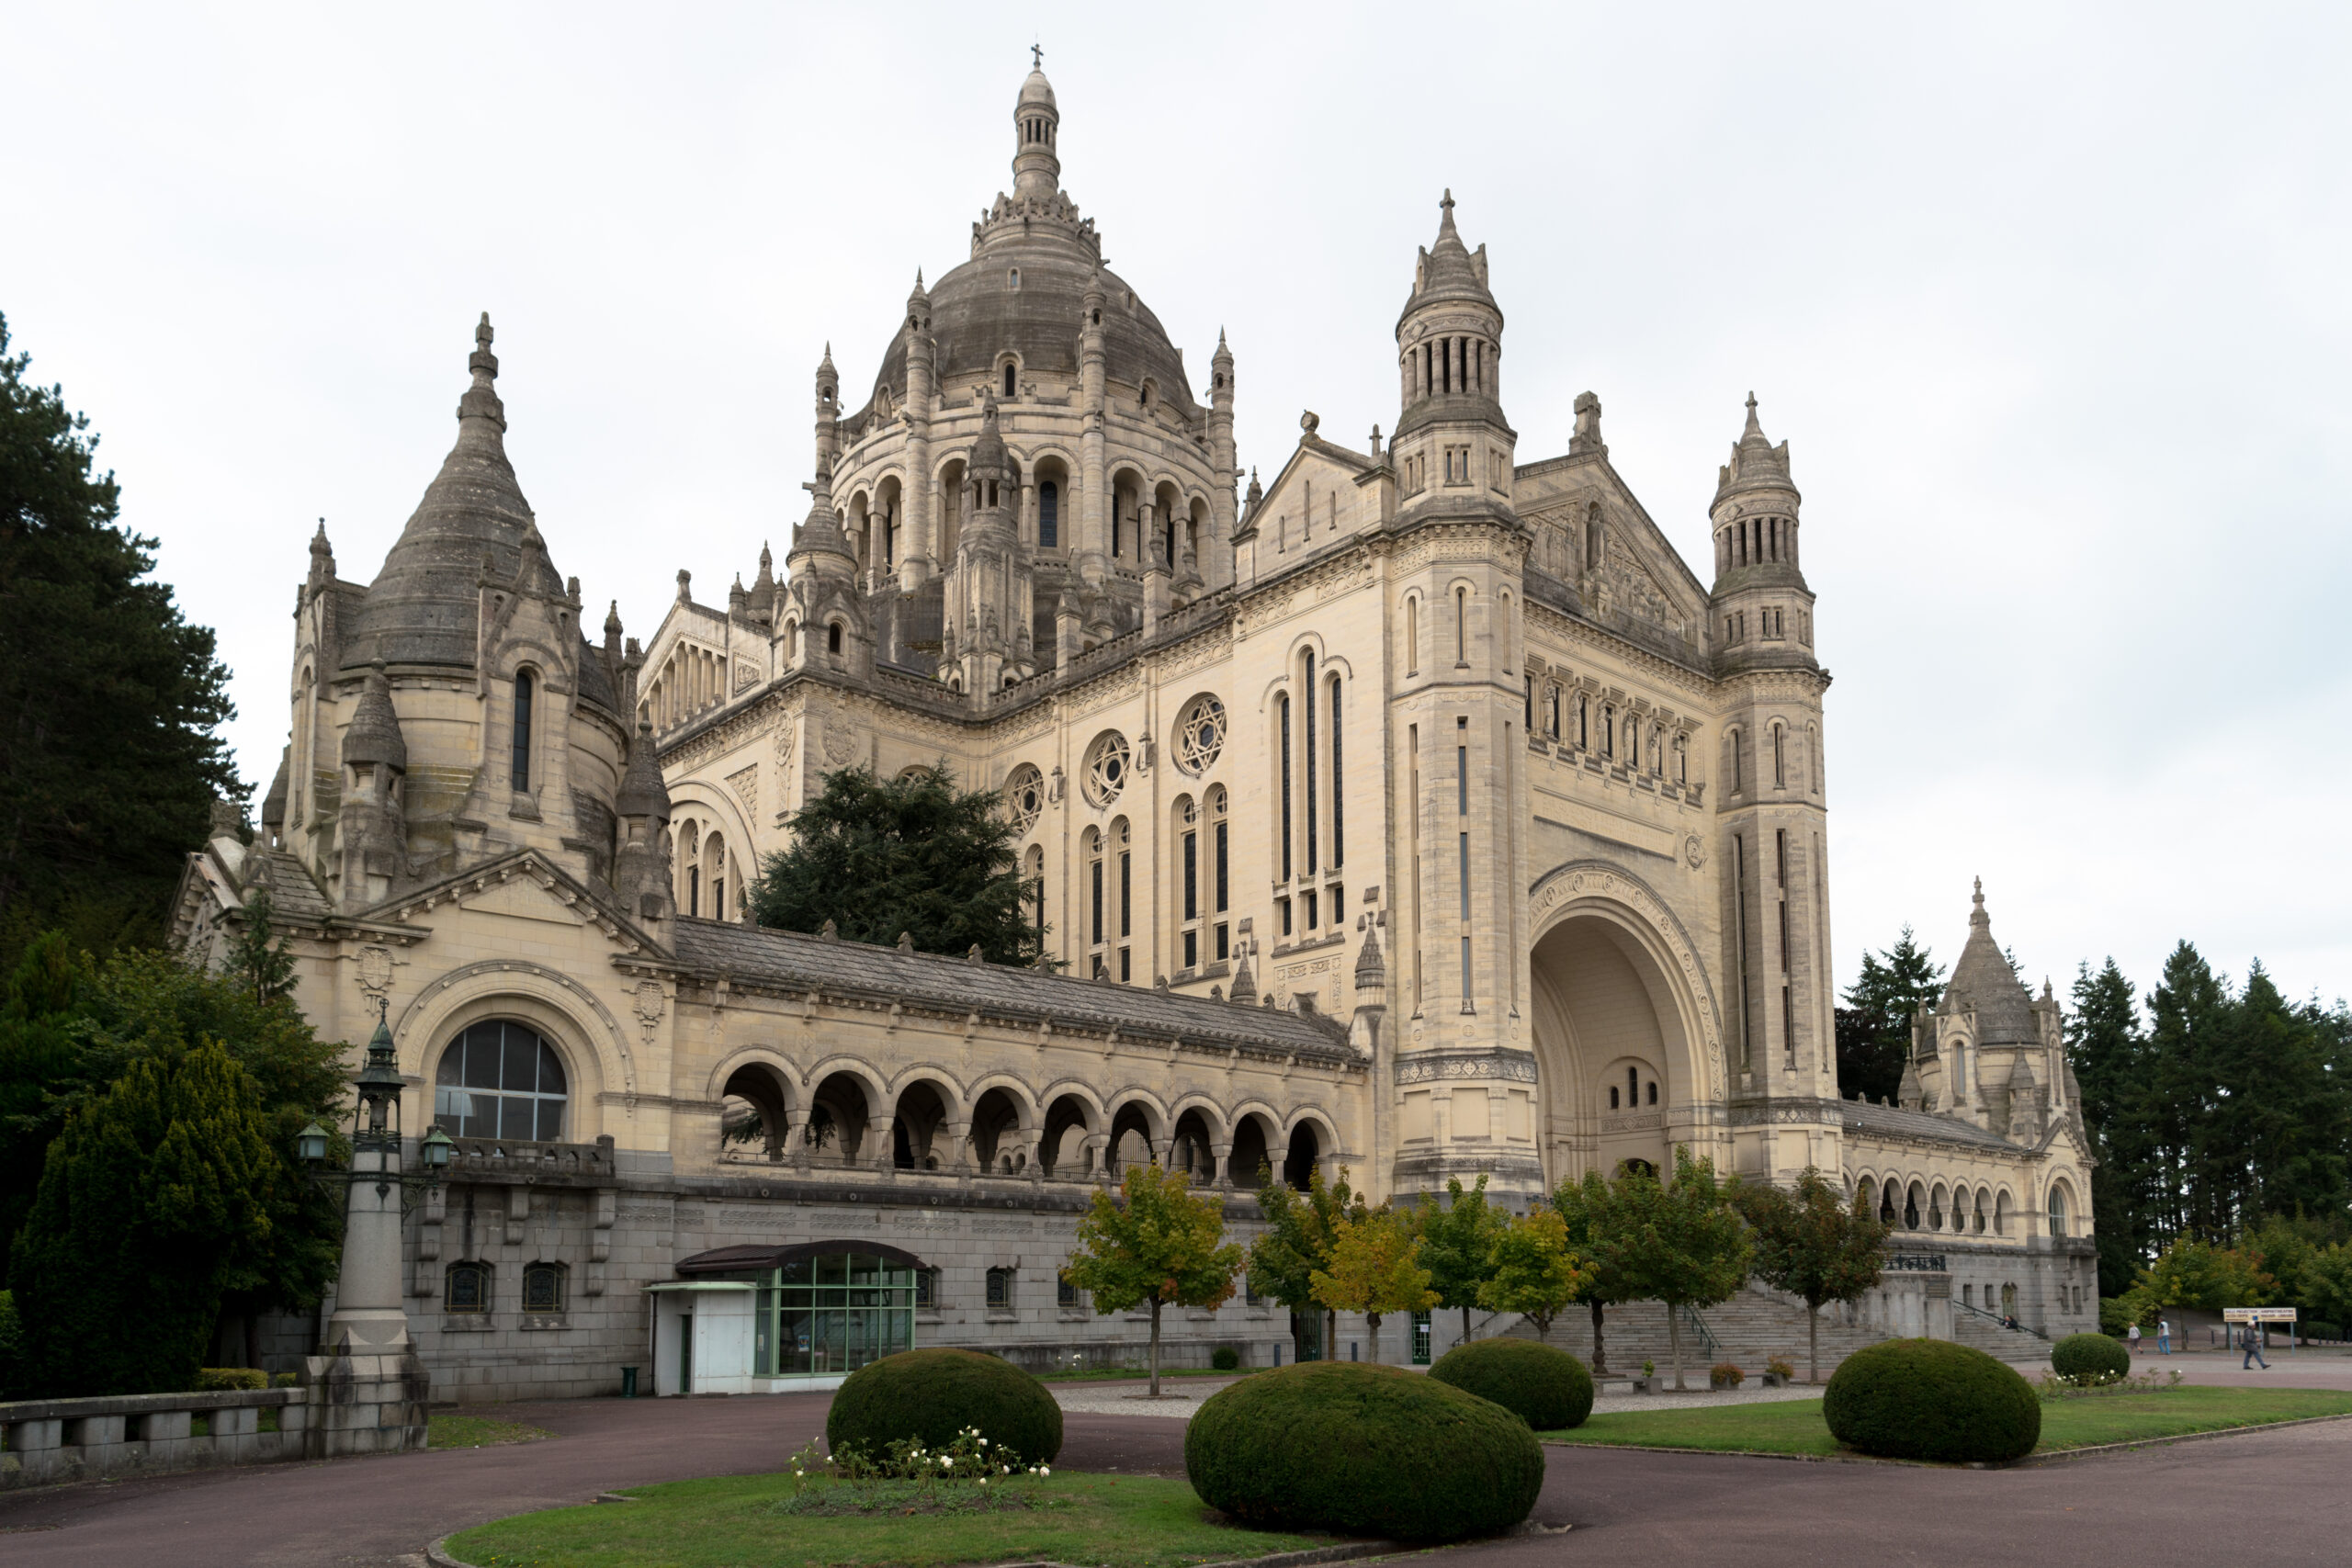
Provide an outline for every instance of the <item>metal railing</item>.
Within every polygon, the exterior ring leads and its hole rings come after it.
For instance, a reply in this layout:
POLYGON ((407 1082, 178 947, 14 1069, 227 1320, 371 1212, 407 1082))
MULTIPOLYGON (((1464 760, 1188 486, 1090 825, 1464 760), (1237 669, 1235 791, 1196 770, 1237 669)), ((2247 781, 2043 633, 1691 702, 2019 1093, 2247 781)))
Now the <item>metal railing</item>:
POLYGON ((1720 1342, 1696 1310, 1687 1305, 1677 1308, 1686 1328, 1696 1333, 1703 1348, 1705 1359, 1711 1365, 1722 1358, 1722 1350, 1720 1342))
POLYGON ((2051 1338, 2049 1335, 2020 1321, 2013 1324, 2000 1315, 1966 1302, 1954 1301, 1950 1303, 1955 1311, 1970 1314, 1984 1319, 2003 1329, 2029 1334, 2046 1342, 2051 1338))

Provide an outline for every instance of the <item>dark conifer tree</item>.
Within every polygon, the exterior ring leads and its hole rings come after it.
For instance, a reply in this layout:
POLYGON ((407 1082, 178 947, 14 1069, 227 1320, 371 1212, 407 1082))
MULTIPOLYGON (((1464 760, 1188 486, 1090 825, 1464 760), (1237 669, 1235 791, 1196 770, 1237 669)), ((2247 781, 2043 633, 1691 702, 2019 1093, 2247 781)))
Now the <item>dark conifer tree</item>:
POLYGON ((103 951, 120 941, 155 941, 186 852, 204 839, 213 799, 241 799, 244 792, 217 727, 234 715, 211 630, 184 621, 169 587, 149 580, 156 542, 116 525, 119 492, 112 474, 96 472, 85 417, 67 411, 59 389, 28 382, 28 355, 8 355, 6 321, 0 318, 0 964, 8 964, 41 930, 66 924, 81 944, 103 951))
POLYGON ((1033 965, 1042 953, 1044 931, 1034 922, 1035 891, 1018 873, 1013 832, 995 792, 959 792, 945 766, 936 764, 884 783, 864 769, 843 769, 830 775, 821 793, 794 817, 792 846, 770 856, 746 897, 757 924, 814 934, 830 919, 843 939, 888 945, 906 932, 915 950, 962 956, 976 943, 989 963, 1033 965))
POLYGON ((1837 1043, 1839 1093, 1849 1097, 1859 1092, 1874 1101, 1894 1098, 1911 1047, 1912 1018, 1921 1007, 1933 1008, 1941 998, 1944 972, 1905 924, 1894 946, 1882 953, 1865 953, 1857 982, 1847 993, 1848 1009, 1838 1010, 1837 1043))
POLYGON ((2083 963, 2073 986, 2066 1029, 2070 1058, 2077 1078, 2083 1114, 2098 1163, 2091 1173, 2102 1294, 2121 1295, 2156 1249, 2147 1226, 2155 1176, 2146 1122, 2149 1101, 2149 1061, 2133 987, 2110 956, 2096 974, 2083 963))

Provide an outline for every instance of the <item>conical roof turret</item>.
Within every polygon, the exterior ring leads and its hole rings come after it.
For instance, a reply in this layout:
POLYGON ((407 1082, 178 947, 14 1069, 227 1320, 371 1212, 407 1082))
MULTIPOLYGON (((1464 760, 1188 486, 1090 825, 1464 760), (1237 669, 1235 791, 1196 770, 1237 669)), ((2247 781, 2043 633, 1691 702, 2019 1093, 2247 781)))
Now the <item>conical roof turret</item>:
POLYGON ((386 766, 405 773, 408 755, 398 718, 390 699, 385 662, 381 658, 372 660, 364 681, 362 692, 342 739, 341 761, 345 767, 359 764, 386 766))
POLYGON ((981 428, 967 457, 967 467, 975 472, 1001 471, 1008 467, 1008 452, 1001 433, 998 402, 992 391, 983 397, 981 428))
POLYGON ((1476 302, 1500 312, 1488 288, 1485 244, 1472 253, 1462 241, 1453 220, 1454 202, 1448 188, 1441 201, 1441 227, 1434 243, 1419 251, 1413 290, 1406 304, 1404 315, 1434 304, 1453 301, 1476 302))
POLYGON ((2040 1036, 2033 1021, 2031 998, 1991 933, 1980 879, 1976 880, 1968 937, 1945 991, 1939 1011, 1951 1014, 1973 1010, 1976 1016, 1976 1044, 2037 1043, 2040 1036))
POLYGON ((1733 446, 1729 462, 1719 469, 1719 486, 1714 504, 1718 504, 1736 491, 1765 489, 1788 491, 1793 497, 1788 443, 1772 444, 1761 430, 1756 396, 1751 389, 1747 399, 1745 429, 1733 446))

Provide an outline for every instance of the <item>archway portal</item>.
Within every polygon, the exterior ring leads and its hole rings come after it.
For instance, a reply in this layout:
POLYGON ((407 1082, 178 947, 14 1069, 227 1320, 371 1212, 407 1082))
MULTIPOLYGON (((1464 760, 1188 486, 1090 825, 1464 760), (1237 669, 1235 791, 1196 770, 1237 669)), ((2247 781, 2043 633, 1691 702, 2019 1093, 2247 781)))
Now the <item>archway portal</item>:
POLYGON ((1669 1134, 1678 1122, 1677 1108, 1702 1095, 1676 990, 1666 971, 1634 930, 1603 914, 1575 914, 1551 927, 1536 943, 1532 956, 1532 1022, 1542 1082, 1544 1151, 1550 1182, 1578 1177, 1590 1168, 1611 1176, 1628 1161, 1644 1161, 1658 1170, 1671 1169, 1669 1134))

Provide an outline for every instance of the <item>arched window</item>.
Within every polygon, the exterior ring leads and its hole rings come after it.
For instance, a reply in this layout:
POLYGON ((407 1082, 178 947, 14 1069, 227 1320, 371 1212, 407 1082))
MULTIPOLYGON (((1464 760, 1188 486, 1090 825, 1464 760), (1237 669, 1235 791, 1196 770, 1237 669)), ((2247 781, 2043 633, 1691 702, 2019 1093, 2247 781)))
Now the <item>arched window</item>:
MULTIPOLYGON (((1334 673, 1329 677, 1328 690, 1329 767, 1330 795, 1330 827, 1329 866, 1336 871, 1344 865, 1344 830, 1341 693, 1341 678, 1334 673)), ((1335 908, 1333 913, 1335 920, 1340 912, 1335 908)))
POLYGON ((1602 713, 1601 734, 1601 753, 1604 757, 1612 758, 1616 755, 1616 740, 1617 719, 1613 705, 1604 705, 1602 713))
POLYGON ((1621 1109, 1621 1090, 1613 1085, 1609 1089, 1609 1107, 1612 1111, 1621 1109))
POLYGON ((1294 818, 1293 785, 1293 762, 1291 744, 1291 704, 1287 693, 1275 697, 1280 807, 1281 880, 1289 881, 1294 875, 1292 851, 1294 818))
POLYGON ((444 1051, 435 1077, 435 1125, 455 1137, 487 1137, 554 1142, 562 1140, 569 1083, 561 1060, 552 1047, 530 1027, 509 1021, 490 1021, 469 1027, 444 1051))
POLYGON ((843 649, 843 630, 842 623, 835 621, 829 624, 828 632, 828 652, 831 655, 840 655, 843 649))
POLYGON ((1630 1108, 1639 1105, 1639 1075, 1637 1067, 1628 1066, 1626 1092, 1630 1108))
POLYGON ((1210 819, 1211 906, 1217 919, 1212 930, 1211 952, 1215 961, 1224 961, 1229 956, 1229 930, 1223 918, 1229 909, 1229 888, 1228 828, 1226 790, 1218 785, 1208 794, 1208 813, 1210 819))
POLYGON ((531 672, 524 670, 516 674, 514 684, 514 708, 512 742, 512 789, 518 793, 527 793, 531 788, 530 765, 534 697, 536 682, 531 672))
POLYGON ((1459 587, 1455 590, 1456 606, 1456 622, 1457 666, 1463 666, 1467 664, 1466 649, 1467 588, 1459 587))
POLYGON ((1772 729, 1774 780, 1776 788, 1786 788, 1785 727, 1776 724, 1772 729))
POLYGON ((1920 1221, 1919 1202, 1921 1195, 1917 1184, 1914 1182, 1907 1190, 1902 1218, 1903 1229, 1915 1230, 1918 1228, 1920 1221))
MULTIPOLYGON (((1007 362, 1003 368, 1002 380, 1002 394, 1005 399, 1012 399, 1016 393, 1016 366, 1011 362, 1007 362)), ((1018 288, 1018 274, 1017 269, 1013 272, 1014 287, 1018 288)))
POLYGON ((1740 747, 1740 733, 1735 728, 1728 734, 1730 773, 1729 788, 1731 794, 1737 795, 1743 787, 1743 772, 1740 747))
POLYGON ((1657 1105, 1657 1085, 1654 1078, 1645 1086, 1646 1103, 1651 1106, 1657 1105))
POLYGON ((1041 547, 1052 548, 1058 547, 1058 487, 1056 481, 1047 479, 1038 485, 1038 542, 1041 547))
POLYGON ((445 1270, 444 1312, 453 1314, 480 1314, 489 1312, 492 1299, 492 1278, 490 1266, 483 1262, 461 1260, 450 1264, 445 1270))
POLYGON ((1419 651, 1419 599, 1416 594, 1406 599, 1406 635, 1407 675, 1418 673, 1419 651))
POLYGON ((1576 743, 1579 749, 1589 749, 1589 699, 1580 694, 1577 700, 1577 709, 1576 743))
POLYGON ((2050 1189, 2048 1197, 2049 1234, 2053 1237, 2063 1238, 2068 1235, 2067 1198, 2064 1185, 2053 1183, 2050 1189))
POLYGON ((522 1287, 522 1310, 527 1314, 560 1314, 565 1310, 566 1299, 567 1269, 563 1263, 540 1261, 527 1266, 524 1270, 522 1287))

